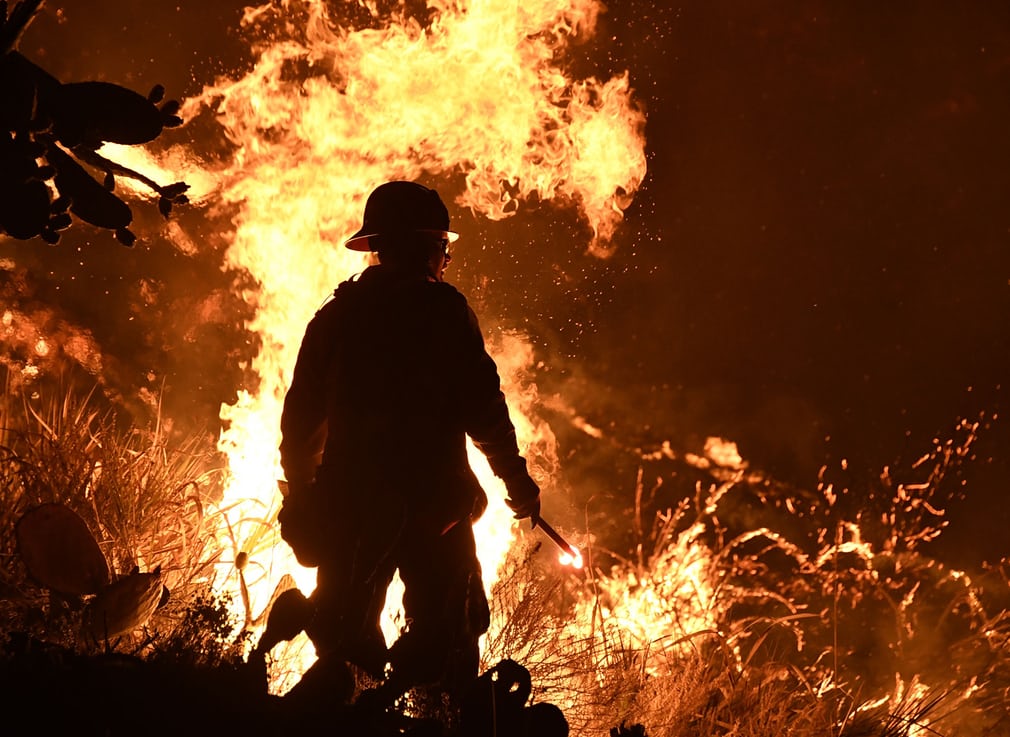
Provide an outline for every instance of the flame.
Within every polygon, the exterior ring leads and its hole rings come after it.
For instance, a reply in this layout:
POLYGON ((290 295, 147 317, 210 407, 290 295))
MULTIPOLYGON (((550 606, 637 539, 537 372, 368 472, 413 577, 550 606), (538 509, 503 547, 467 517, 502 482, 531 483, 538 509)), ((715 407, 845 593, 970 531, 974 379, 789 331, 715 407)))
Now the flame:
POLYGON ((713 583, 716 577, 712 570, 714 563, 710 550, 698 539, 705 527, 700 523, 695 523, 677 535, 668 548, 654 558, 648 567, 634 568, 615 568, 609 576, 595 581, 602 594, 601 600, 585 598, 577 606, 578 615, 572 620, 590 621, 597 606, 604 626, 591 634, 603 640, 617 632, 624 641, 650 655, 650 661, 644 665, 649 673, 661 671, 663 666, 651 663, 651 657, 664 658, 662 643, 671 643, 686 650, 688 638, 697 633, 719 631, 718 609, 713 583))
MULTIPOLYGON (((218 446, 228 456, 229 479, 222 503, 228 538, 242 567, 223 561, 219 572, 220 586, 241 594, 247 621, 256 621, 284 573, 291 573, 305 592, 314 587, 314 572, 299 568, 271 523, 279 506, 278 430, 281 407, 305 325, 336 284, 367 266, 363 256, 340 246, 357 227, 366 196, 378 183, 393 179, 463 178, 465 188, 454 204, 495 220, 516 213, 530 197, 576 205, 595 233, 588 249, 601 256, 645 174, 644 115, 633 100, 627 73, 606 80, 569 78, 563 60, 573 41, 591 38, 602 6, 592 0, 540 0, 513 4, 482 0, 429 0, 430 22, 425 26, 404 15, 385 19, 368 3, 374 27, 355 30, 336 23, 322 0, 281 0, 246 10, 243 29, 258 39, 255 65, 244 77, 219 80, 182 106, 184 120, 212 114, 235 152, 226 166, 216 173, 216 200, 234 212, 234 234, 227 253, 228 265, 246 270, 259 284, 243 297, 257 310, 248 326, 263 342, 250 367, 261 380, 220 411, 226 426, 218 446)), ((488 346, 498 362, 523 451, 539 479, 548 483, 555 464, 550 429, 529 419, 535 388, 525 376, 533 352, 520 336, 507 334, 488 346)), ((470 459, 492 502, 475 531, 488 589, 513 535, 515 524, 502 500, 504 491, 479 453, 471 452, 470 459)), ((396 617, 391 614, 387 631, 394 637, 396 617)))
POLYGON ((584 564, 583 558, 581 552, 573 546, 570 546, 572 551, 571 553, 567 552, 562 552, 559 556, 559 562, 563 565, 572 567, 576 569, 582 569, 584 564))

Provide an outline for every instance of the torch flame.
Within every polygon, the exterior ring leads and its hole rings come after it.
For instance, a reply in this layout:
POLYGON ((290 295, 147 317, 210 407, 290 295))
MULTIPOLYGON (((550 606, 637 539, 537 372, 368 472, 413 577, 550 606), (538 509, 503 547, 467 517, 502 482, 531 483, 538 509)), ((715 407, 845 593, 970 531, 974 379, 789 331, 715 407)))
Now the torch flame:
POLYGON ((538 517, 535 522, 544 532, 562 551, 559 557, 559 562, 563 565, 570 565, 577 569, 581 569, 583 564, 581 553, 572 545, 567 540, 542 518, 538 517))
POLYGON ((563 565, 572 567, 576 569, 583 569, 583 559, 580 551, 572 545, 572 553, 564 552, 559 555, 559 562, 563 565))

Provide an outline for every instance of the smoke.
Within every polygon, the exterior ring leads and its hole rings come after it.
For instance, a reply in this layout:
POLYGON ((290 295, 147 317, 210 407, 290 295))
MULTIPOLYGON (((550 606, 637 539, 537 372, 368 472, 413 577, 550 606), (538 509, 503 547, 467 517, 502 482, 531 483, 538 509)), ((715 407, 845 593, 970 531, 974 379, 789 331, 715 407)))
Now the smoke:
POLYGON ((250 378, 242 370, 257 342, 244 330, 243 317, 249 310, 234 294, 245 278, 239 273, 222 270, 221 252, 206 248, 186 256, 156 231, 134 250, 127 250, 102 233, 83 226, 69 233, 57 247, 25 242, 8 244, 13 257, 4 260, 0 275, 0 330, 3 336, 0 357, 8 370, 9 389, 69 391, 75 387, 86 393, 96 388, 117 407, 122 422, 142 425, 161 420, 163 428, 185 435, 203 432, 216 434, 219 406, 250 378))

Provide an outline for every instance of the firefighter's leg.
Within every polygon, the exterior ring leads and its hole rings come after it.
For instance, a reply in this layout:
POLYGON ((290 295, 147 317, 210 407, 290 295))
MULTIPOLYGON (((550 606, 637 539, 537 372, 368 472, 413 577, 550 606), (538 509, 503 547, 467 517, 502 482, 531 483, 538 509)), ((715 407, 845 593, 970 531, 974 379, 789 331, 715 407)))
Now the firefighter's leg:
POLYGON ((403 602, 408 631, 391 647, 390 662, 397 677, 412 685, 440 683, 451 691, 477 677, 479 665, 478 639, 488 627, 487 602, 483 590, 472 528, 468 523, 460 523, 443 535, 408 534, 397 557, 405 590, 403 602))
POLYGON ((354 545, 321 564, 317 570, 317 587, 311 597, 316 609, 312 623, 307 631, 321 657, 332 655, 361 667, 377 679, 382 676, 387 658, 385 643, 379 624, 387 589, 393 574, 391 559, 371 543, 368 535, 358 537, 354 545))

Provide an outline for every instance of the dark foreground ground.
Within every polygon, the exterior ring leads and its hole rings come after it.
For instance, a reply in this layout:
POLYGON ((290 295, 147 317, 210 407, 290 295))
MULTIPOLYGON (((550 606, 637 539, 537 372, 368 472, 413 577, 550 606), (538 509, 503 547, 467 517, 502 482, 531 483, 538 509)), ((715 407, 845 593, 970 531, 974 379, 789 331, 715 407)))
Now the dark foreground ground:
POLYGON ((352 675, 346 670, 326 672, 314 667, 289 694, 278 698, 267 693, 264 669, 244 662, 213 667, 148 661, 116 653, 85 655, 14 635, 0 664, 0 735, 60 735, 116 737, 171 735, 241 735, 245 737, 272 737, 282 735, 357 735, 384 737, 388 735, 477 737, 483 735, 565 737, 568 725, 558 708, 548 704, 508 703, 509 694, 499 694, 492 707, 489 678, 476 679, 470 698, 453 711, 442 706, 440 715, 425 718, 405 716, 399 709, 389 706, 373 691, 367 691, 349 703, 342 703, 353 688, 352 675))

